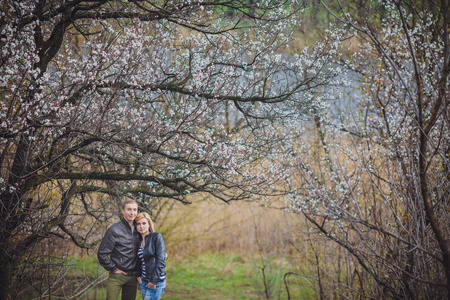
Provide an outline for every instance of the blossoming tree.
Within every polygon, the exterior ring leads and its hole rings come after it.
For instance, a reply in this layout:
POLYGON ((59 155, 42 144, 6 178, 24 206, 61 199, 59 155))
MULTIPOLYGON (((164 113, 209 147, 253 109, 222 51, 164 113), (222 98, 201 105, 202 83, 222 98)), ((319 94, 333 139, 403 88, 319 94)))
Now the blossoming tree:
POLYGON ((449 82, 450 58, 449 27, 450 13, 448 1, 393 1, 341 2, 334 6, 328 0, 321 3, 345 26, 354 30, 353 48, 357 53, 345 64, 360 77, 359 89, 354 93, 353 108, 336 120, 336 109, 316 115, 317 137, 320 145, 319 150, 312 144, 303 144, 298 156, 299 188, 291 203, 293 211, 304 214, 312 227, 344 251, 333 250, 332 256, 323 252, 319 254, 325 262, 332 257, 331 269, 319 264, 317 279, 321 281, 321 294, 325 296, 338 293, 353 299, 364 297, 380 299, 442 299, 450 297, 449 147, 450 143, 449 102, 449 82))
MULTIPOLYGON (((39 272, 24 265, 22 258, 39 256, 51 252, 58 257, 58 249, 43 246, 56 239, 69 239, 81 248, 91 248, 98 238, 95 226, 119 211, 119 198, 132 197, 139 201, 142 209, 150 209, 160 198, 188 203, 188 196, 195 193, 227 201, 286 192, 279 181, 290 174, 281 168, 293 130, 288 130, 299 115, 322 102, 315 92, 336 74, 326 66, 339 45, 326 40, 313 51, 306 51, 288 59, 278 51, 290 45, 292 31, 300 24, 300 10, 295 1, 227 1, 177 0, 173 1, 41 0, 12 1, 5 0, 1 2, 0 23, 0 94, 0 193, 1 205, 0 228, 0 299, 20 296, 22 280, 39 272)), ((40 294, 50 293, 50 286, 40 294)))

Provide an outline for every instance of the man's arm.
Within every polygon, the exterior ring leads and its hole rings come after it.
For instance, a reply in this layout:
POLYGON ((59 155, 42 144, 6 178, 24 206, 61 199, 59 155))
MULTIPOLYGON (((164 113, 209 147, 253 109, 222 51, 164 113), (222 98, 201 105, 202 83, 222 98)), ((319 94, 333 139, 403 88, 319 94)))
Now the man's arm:
POLYGON ((110 227, 106 232, 104 237, 99 247, 97 255, 100 265, 108 271, 112 271, 115 272, 119 269, 115 266, 114 262, 111 261, 110 256, 115 246, 115 239, 112 231, 110 227))

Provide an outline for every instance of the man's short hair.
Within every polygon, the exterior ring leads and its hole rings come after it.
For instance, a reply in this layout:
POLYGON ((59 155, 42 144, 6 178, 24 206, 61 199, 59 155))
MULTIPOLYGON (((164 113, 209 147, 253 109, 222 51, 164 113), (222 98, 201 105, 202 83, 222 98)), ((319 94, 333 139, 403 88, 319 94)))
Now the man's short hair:
POLYGON ((122 209, 124 209, 126 205, 132 203, 132 204, 136 204, 138 207, 138 202, 136 200, 132 199, 127 199, 123 201, 122 205, 122 209))

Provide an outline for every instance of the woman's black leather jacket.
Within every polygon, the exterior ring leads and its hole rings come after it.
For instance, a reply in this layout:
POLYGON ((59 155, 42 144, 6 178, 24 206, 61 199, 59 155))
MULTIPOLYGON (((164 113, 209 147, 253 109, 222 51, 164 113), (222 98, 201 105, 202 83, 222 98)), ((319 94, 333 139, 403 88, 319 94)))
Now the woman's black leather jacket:
POLYGON ((165 243, 162 235, 163 234, 149 231, 151 232, 145 236, 145 245, 143 253, 145 265, 146 274, 146 278, 142 278, 142 280, 147 282, 151 282, 155 284, 160 281, 161 276, 165 271, 165 265, 166 267, 165 258, 165 254, 166 252, 165 243))

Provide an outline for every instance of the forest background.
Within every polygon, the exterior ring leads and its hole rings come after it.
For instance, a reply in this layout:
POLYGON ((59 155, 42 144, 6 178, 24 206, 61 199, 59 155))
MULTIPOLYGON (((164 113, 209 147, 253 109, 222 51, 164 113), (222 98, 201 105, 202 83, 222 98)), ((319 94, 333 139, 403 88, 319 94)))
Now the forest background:
POLYGON ((297 1, 89 0, 1 0, 0 35, 0 118, 0 299, 102 298, 106 275, 95 261, 96 248, 106 228, 120 218, 120 204, 126 197, 138 200, 141 209, 151 213, 158 231, 164 234, 169 254, 167 299, 305 298, 318 299, 446 299, 450 298, 449 123, 449 1, 297 1), (200 274, 211 281, 196 285, 192 279, 200 274))

